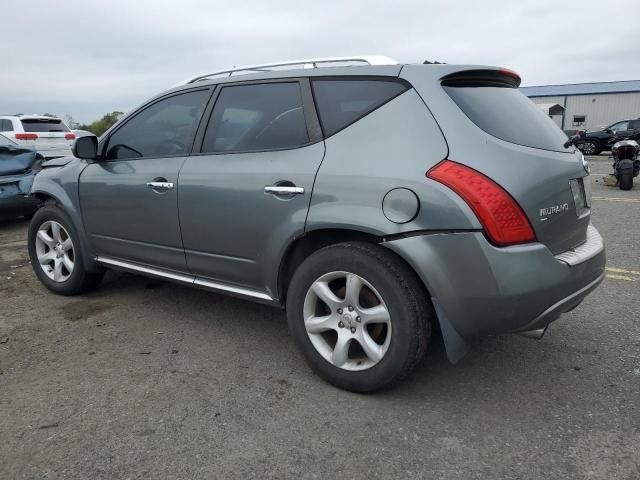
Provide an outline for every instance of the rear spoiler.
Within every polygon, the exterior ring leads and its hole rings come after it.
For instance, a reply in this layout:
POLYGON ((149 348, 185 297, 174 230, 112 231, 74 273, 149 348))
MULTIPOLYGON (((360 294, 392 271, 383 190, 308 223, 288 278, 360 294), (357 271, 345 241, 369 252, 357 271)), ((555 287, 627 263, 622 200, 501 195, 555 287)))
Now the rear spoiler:
POLYGON ((452 73, 441 78, 441 85, 451 87, 492 87, 517 88, 521 82, 520 76, 514 71, 507 69, 479 69, 475 70, 465 70, 452 73))

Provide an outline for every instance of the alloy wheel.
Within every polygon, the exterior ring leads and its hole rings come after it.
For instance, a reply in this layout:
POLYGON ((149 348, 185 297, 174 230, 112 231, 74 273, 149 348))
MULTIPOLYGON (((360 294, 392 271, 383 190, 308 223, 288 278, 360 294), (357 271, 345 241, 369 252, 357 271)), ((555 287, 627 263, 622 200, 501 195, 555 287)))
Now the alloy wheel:
POLYGON ((583 153, 589 155, 593 154, 596 150, 596 147, 594 143, 590 142, 587 142, 582 144, 582 148, 581 149, 583 153))
POLYGON ((379 292, 365 279, 354 273, 343 271, 335 271, 323 275, 313 282, 305 297, 303 311, 305 328, 310 341, 321 356, 335 367, 351 371, 365 370, 374 366, 383 359, 389 348, 392 332, 392 325, 389 311, 379 292))
POLYGON ((43 223, 39 228, 36 237, 35 246, 38 262, 43 272, 52 280, 60 283, 68 280, 74 270, 75 252, 72 240, 67 231, 60 223, 51 220, 43 223))

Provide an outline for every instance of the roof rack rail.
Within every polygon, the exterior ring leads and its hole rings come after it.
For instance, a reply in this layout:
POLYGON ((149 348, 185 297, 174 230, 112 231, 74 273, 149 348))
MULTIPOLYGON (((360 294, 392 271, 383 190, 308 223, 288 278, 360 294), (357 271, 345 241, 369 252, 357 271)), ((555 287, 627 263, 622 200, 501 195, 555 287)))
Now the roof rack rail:
POLYGON ((194 83, 200 81, 216 76, 225 75, 230 77, 235 73, 243 72, 248 73, 271 71, 283 67, 287 67, 302 66, 302 68, 318 68, 318 64, 337 63, 364 63, 370 65, 396 65, 399 63, 390 57, 382 56, 354 56, 350 57, 335 57, 285 61, 272 63, 239 67, 200 75, 186 80, 180 84, 194 83))

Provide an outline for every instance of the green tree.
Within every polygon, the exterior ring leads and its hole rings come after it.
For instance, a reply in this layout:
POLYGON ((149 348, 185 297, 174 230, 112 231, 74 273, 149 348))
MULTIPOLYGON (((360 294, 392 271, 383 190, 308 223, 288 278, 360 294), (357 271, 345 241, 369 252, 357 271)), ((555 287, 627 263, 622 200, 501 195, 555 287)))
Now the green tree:
POLYGON ((78 129, 83 130, 87 130, 93 133, 97 136, 100 136, 119 120, 123 114, 123 112, 115 111, 105 115, 100 119, 93 122, 89 124, 78 125, 78 129))

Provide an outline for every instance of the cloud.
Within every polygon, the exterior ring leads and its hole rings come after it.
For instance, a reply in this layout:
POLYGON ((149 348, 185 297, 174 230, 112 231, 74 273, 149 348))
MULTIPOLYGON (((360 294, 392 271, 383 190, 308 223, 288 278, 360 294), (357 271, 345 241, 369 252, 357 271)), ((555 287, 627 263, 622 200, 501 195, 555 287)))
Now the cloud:
POLYGON ((605 8, 594 0, 555 2, 548 0, 526 2, 486 1, 350 1, 328 0, 320 2, 242 0, 238 2, 133 0, 102 2, 29 0, 27 11, 22 0, 2 0, 3 40, 0 52, 0 112, 53 112, 61 115, 70 114, 79 121, 91 121, 112 110, 128 110, 189 75, 234 66, 286 59, 361 54, 389 55, 404 63, 431 59, 455 63, 500 65, 515 69, 523 76, 523 84, 551 84, 640 78, 640 62, 636 61, 640 32, 634 19, 640 18, 640 4, 635 0, 611 0, 605 8))

